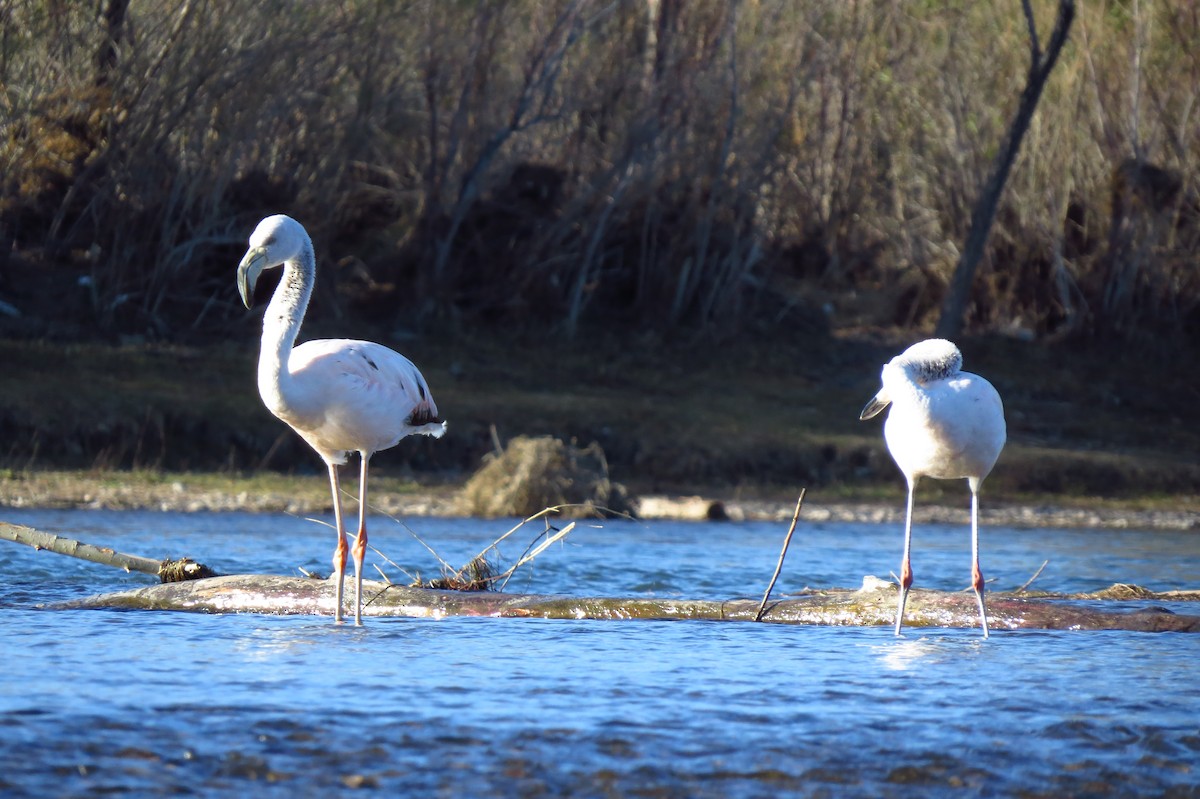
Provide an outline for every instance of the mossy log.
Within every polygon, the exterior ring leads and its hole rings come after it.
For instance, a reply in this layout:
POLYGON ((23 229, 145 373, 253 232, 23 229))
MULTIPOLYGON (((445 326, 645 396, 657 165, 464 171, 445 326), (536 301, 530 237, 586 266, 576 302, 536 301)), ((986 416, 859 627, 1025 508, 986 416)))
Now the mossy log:
MULTIPOLYGON (((628 619, 754 621, 760 601, 748 598, 719 601, 648 597, 616 598, 444 591, 391 585, 364 580, 365 615, 379 617, 527 617, 553 619, 628 619)), ((55 605, 61 608, 113 608, 232 613, 333 615, 334 589, 332 581, 273 575, 234 575, 176 583, 161 584, 55 605)), ((1104 599, 1176 601, 1200 599, 1200 591, 1157 594, 1124 585, 1097 594, 1030 597, 996 592, 988 596, 989 618, 994 629, 1056 629, 1200 632, 1200 616, 1177 614, 1158 608, 1107 610, 1102 607, 1104 599)), ((896 598, 894 585, 869 576, 860 590, 841 589, 810 591, 768 603, 762 621, 775 623, 854 626, 891 625, 896 598)), ((979 624, 973 595, 914 589, 909 596, 905 622, 910 627, 973 627, 979 624)))

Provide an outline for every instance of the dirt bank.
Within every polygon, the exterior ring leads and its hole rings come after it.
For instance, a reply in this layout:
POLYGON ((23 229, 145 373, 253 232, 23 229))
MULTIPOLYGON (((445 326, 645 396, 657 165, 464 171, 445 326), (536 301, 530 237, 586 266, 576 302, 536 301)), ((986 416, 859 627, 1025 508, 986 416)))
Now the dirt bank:
MULTIPOLYGON (((96 473, 47 471, 21 473, 0 473, 0 516, 4 507, 30 508, 146 509, 164 511, 237 511, 312 514, 331 512, 326 480, 320 475, 290 477, 270 474, 250 477, 210 474, 165 474, 142 472, 96 473)), ((1093 504, 1089 507, 1005 502, 985 505, 980 517, 989 526, 1200 530, 1200 508, 1166 501, 1153 508, 1093 504)), ((748 499, 717 493, 706 495, 643 494, 634 503, 639 518, 721 522, 725 521, 768 520, 787 524, 794 510, 795 499, 775 498, 748 499)), ((398 517, 459 515, 458 484, 420 485, 383 476, 372 490, 372 504, 377 512, 398 517)), ((837 522, 903 523, 903 506, 900 501, 848 500, 836 496, 823 499, 821 490, 809 490, 801 517, 806 523, 837 522)), ((939 503, 918 505, 913 516, 920 523, 968 524, 968 508, 939 503)))

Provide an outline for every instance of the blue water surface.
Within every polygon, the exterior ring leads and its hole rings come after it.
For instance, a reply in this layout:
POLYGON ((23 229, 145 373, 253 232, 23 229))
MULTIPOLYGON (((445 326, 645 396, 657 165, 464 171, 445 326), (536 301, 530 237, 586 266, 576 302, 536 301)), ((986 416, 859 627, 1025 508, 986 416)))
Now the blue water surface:
MULTIPOLYGON (((353 795, 746 797, 771 796, 1200 796, 1200 637, 1187 634, 999 630, 985 642, 976 629, 908 630, 898 639, 889 628, 832 628, 740 623, 502 619, 372 619, 361 629, 322 617, 57 610, 47 603, 148 584, 152 579, 0 541, 0 796, 326 796, 356 789, 353 795)), ((786 526, 764 523, 585 522, 513 579, 508 591, 700 598, 758 597, 771 575, 786 526)), ((4 510, 0 518, 148 557, 189 555, 225 573, 327 571, 333 534, 317 522, 282 515, 4 510)), ((1200 540, 1195 533, 987 529, 983 533, 984 570, 996 590, 1017 587, 1048 559, 1036 587, 1085 592, 1122 580, 1158 590, 1200 586, 1200 540)), ((886 577, 899 561, 900 532, 894 525, 800 524, 775 596, 812 586, 856 586, 865 573, 886 577)), ((963 588, 970 576, 968 531, 955 526, 923 526, 914 536, 917 585, 945 589, 963 588)), ((512 524, 502 521, 419 518, 406 524, 449 563, 461 565, 512 524)), ((397 583, 408 574, 437 575, 438 563, 399 522, 381 519, 370 539, 392 562, 370 555, 397 583)), ((501 548, 505 561, 514 561, 540 528, 531 524, 501 548)), ((1176 602, 1174 611, 1198 613, 1200 608, 1176 602)))

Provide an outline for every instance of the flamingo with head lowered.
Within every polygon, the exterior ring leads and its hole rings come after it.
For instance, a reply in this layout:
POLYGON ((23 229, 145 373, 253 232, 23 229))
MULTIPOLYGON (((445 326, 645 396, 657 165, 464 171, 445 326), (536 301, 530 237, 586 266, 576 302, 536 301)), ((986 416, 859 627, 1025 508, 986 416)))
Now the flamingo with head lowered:
POLYGON ((362 567, 367 541, 366 520, 368 464, 373 453, 394 446, 407 435, 420 434, 441 437, 446 430, 424 377, 411 361, 389 348, 373 342, 344 339, 321 339, 294 346, 315 283, 315 258, 311 238, 299 223, 284 214, 263 219, 249 238, 249 249, 237 268, 238 290, 247 309, 252 307, 255 284, 266 269, 283 267, 283 275, 265 311, 258 372, 258 389, 267 408, 299 434, 327 464, 338 538, 332 562, 337 576, 335 622, 343 620, 343 586, 347 551, 353 556, 355 568, 355 623, 361 625, 362 603, 362 567), (348 547, 344 528, 338 468, 354 451, 360 454, 359 527, 353 545, 348 547))
POLYGON ((860 419, 869 419, 891 406, 883 431, 888 450, 906 478, 908 486, 904 549, 901 567, 899 602, 894 631, 899 636, 906 602, 913 579, 910 552, 914 492, 920 478, 967 479, 971 494, 972 584, 977 600, 984 638, 988 636, 983 577, 979 565, 978 520, 978 494, 981 483, 993 468, 1006 441, 1006 427, 1001 399, 991 383, 977 375, 960 371, 963 355, 952 342, 942 339, 929 339, 913 345, 882 368, 882 388, 861 412, 860 419))

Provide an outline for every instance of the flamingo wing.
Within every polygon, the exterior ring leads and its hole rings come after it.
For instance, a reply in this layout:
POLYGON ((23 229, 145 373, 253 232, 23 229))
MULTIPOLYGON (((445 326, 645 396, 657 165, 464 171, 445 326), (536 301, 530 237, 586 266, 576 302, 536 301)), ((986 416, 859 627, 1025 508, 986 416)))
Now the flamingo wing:
POLYGON ((288 365, 298 394, 297 409, 310 408, 315 412, 310 421, 292 424, 319 452, 340 454, 344 463, 344 453, 352 451, 373 452, 391 447, 408 434, 420 433, 440 437, 446 426, 437 418, 437 409, 426 382, 415 365, 403 355, 376 343, 356 340, 328 339, 307 342, 293 349, 288 365))

